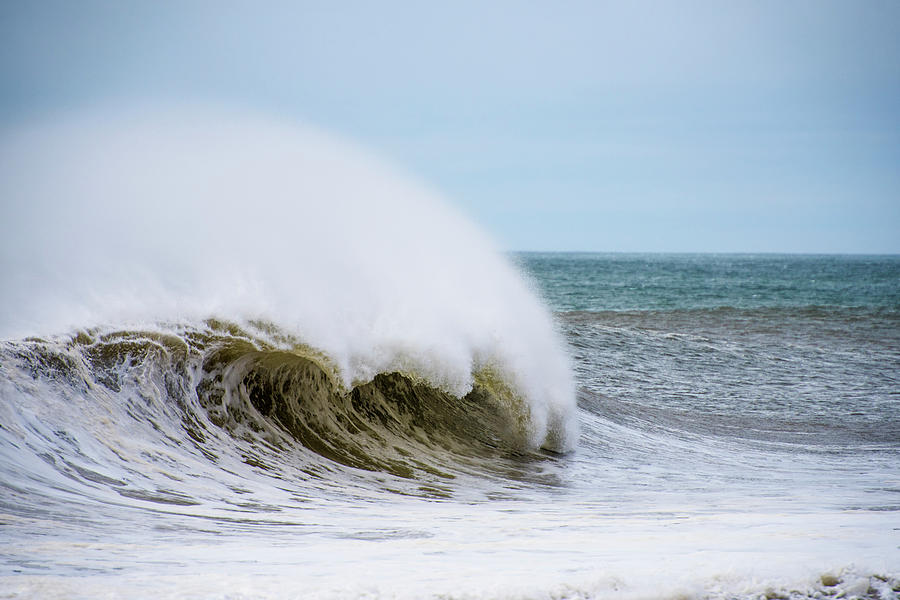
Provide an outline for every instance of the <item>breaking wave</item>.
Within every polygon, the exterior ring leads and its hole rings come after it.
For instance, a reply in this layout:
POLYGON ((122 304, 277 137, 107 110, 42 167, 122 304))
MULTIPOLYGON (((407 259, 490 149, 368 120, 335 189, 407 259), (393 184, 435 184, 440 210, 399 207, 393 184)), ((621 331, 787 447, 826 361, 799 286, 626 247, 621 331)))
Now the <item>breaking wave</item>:
MULTIPOLYGON (((30 404, 28 386, 38 381, 42 398, 49 399, 61 427, 67 419, 59 417, 59 410, 71 410, 71 403, 90 406, 67 427, 86 430, 104 445, 128 432, 140 431, 148 444, 188 446, 215 463, 220 453, 241 447, 245 464, 277 472, 276 460, 288 450, 300 450, 301 463, 291 467, 315 470, 330 463, 412 479, 422 475, 450 479, 456 477, 447 471, 471 469, 480 474, 489 473, 491 459, 532 453, 529 445, 531 421, 527 404, 509 388, 498 374, 486 368, 475 373, 472 389, 459 398, 409 373, 380 373, 370 381, 347 388, 326 356, 279 332, 271 323, 254 323, 245 326, 212 320, 201 324, 140 331, 82 330, 70 336, 6 342, 1 353, 6 378, 20 390, 7 399, 30 404), (105 414, 116 430, 113 434, 100 432, 91 415, 105 414)), ((24 428, 18 436, 27 446, 35 434, 24 428)))
POLYGON ((184 409, 185 430, 201 445, 205 434, 191 410, 202 409, 211 422, 237 435, 255 435, 276 446, 290 438, 321 456, 349 466, 407 474, 417 469, 411 451, 482 448, 570 450, 576 437, 573 376, 552 318, 520 274, 483 234, 424 187, 340 141, 314 130, 223 109, 174 108, 165 110, 98 113, 27 128, 6 136, 0 147, 0 180, 4 197, 0 227, 4 289, 0 302, 0 332, 19 361, 45 376, 67 363, 91 386, 121 387, 121 378, 139 367, 161 382, 169 401, 197 407, 184 409))

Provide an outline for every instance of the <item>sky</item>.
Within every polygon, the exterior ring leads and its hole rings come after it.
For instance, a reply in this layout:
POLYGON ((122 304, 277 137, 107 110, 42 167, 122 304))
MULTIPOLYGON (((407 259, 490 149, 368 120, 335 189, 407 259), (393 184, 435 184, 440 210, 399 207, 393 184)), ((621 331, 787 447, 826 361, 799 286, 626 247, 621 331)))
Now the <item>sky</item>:
POLYGON ((225 103, 318 126, 357 143, 429 184, 511 250, 666 252, 900 253, 900 2, 877 0, 654 2, 467 2, 217 2, 7 1, 0 3, 0 135, 22 124, 66 112, 120 104, 181 101, 225 103))

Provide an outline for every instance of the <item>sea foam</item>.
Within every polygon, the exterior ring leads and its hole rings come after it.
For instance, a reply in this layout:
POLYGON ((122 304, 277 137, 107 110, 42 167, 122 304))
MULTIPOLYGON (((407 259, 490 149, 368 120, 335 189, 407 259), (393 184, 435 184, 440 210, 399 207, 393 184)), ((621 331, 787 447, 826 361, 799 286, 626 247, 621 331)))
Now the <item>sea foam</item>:
POLYGON ((332 359, 346 385, 368 380, 382 372, 405 371, 459 397, 471 389, 475 372, 487 368, 499 373, 528 402, 533 444, 568 450, 575 441, 574 386, 570 365, 549 313, 519 273, 485 235, 426 186, 339 139, 307 126, 229 109, 193 106, 92 112, 5 132, 0 143, 0 191, 3 197, 0 238, 3 290, 0 296, 0 336, 7 338, 52 334, 92 326, 150 325, 215 317, 237 320, 260 319, 278 324, 332 359))

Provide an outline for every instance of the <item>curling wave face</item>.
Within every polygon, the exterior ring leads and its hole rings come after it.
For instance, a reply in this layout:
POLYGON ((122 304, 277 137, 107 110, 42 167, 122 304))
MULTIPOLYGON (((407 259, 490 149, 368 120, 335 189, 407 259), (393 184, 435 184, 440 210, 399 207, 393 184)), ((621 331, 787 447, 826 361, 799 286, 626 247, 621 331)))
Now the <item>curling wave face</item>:
MULTIPOLYGON (((8 283, 0 301, 0 335, 12 339, 99 328, 126 344, 134 332, 152 330, 164 337, 171 323, 187 323, 187 336, 195 338, 211 317, 248 327, 265 322, 256 332, 198 350, 209 376, 198 380, 198 399, 227 427, 269 428, 245 416, 250 407, 275 427, 323 456, 345 464, 402 473, 411 468, 399 448, 389 456, 372 446, 403 448, 387 440, 396 434, 407 440, 437 421, 454 423, 445 431, 511 448, 570 450, 576 437, 573 378, 551 317, 521 276, 478 230, 418 184, 320 132, 233 112, 206 108, 97 114, 22 130, 0 143, 0 179, 5 199, 0 229, 3 280, 8 283), (473 433, 476 422, 489 429, 473 433)), ((104 352, 122 353, 106 343, 104 352)))
MULTIPOLYGON (((22 410, 19 416, 7 415, 5 428, 25 446, 41 446, 27 417, 42 396, 55 406, 53 417, 38 420, 56 423, 58 429, 84 427, 83 435, 104 447, 104 469, 115 471, 121 465, 143 462, 121 440, 135 434, 158 449, 174 443, 179 455, 208 463, 202 469, 217 472, 222 454, 240 456, 241 462, 279 478, 320 480, 339 469, 349 475, 356 469, 422 482, 449 482, 465 472, 479 477, 504 476, 503 460, 538 454, 529 451, 529 407, 495 374, 486 369, 477 373, 472 390, 458 398, 412 375, 396 372, 379 374, 370 381, 346 389, 326 357, 284 334, 270 323, 237 324, 210 320, 201 324, 142 330, 83 330, 72 335, 5 343, 0 354, 4 378, 20 391, 6 394, 22 410), (59 413, 61 397, 69 397, 64 410, 74 410, 69 416, 59 413), (40 394, 28 390, 36 384, 44 387, 40 394), (23 404, 15 398, 30 398, 23 404)), ((88 469, 78 443, 70 449, 50 449, 41 455, 54 456, 53 465, 81 476, 88 469)), ((191 486, 182 486, 181 497, 194 503, 191 486)), ((112 488, 127 495, 134 490, 112 488)))

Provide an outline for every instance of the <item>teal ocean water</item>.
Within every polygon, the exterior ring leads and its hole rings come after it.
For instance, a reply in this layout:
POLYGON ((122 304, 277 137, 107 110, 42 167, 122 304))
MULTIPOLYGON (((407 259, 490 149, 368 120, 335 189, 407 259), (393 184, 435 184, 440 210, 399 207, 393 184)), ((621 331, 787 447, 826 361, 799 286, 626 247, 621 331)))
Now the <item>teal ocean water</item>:
POLYGON ((778 435, 790 440, 803 436, 840 442, 840 436, 852 436, 844 442, 871 440, 891 444, 900 428, 898 418, 900 350, 900 259, 893 256, 743 255, 522 254, 519 259, 557 314, 572 346, 582 383, 602 395, 639 406, 696 414, 692 427, 710 428, 712 414, 745 429, 737 435, 778 435), (746 420, 766 418, 749 425, 746 420))
POLYGON ((751 254, 603 254, 578 253, 522 253, 516 257, 535 279, 548 302, 556 311, 641 311, 668 310, 794 308, 900 310, 900 262, 896 256, 855 256, 751 254))

